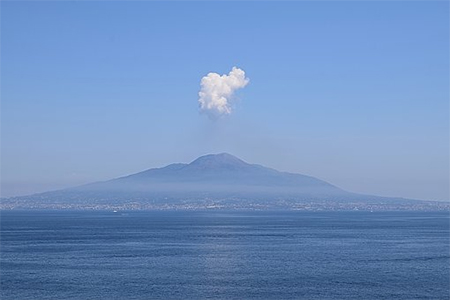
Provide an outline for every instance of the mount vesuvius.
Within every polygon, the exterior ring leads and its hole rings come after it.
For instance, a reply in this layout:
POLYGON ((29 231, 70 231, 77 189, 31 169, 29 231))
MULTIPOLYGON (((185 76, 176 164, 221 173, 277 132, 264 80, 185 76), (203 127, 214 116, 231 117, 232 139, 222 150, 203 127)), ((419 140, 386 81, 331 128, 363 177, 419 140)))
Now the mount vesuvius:
POLYGON ((215 208, 266 209, 327 209, 331 210, 354 209, 362 209, 366 210, 424 208, 445 205, 438 202, 412 200, 363 195, 348 192, 322 180, 309 176, 279 171, 256 164, 250 164, 236 157, 226 153, 201 156, 188 164, 178 163, 159 168, 155 168, 134 174, 102 182, 98 182, 76 187, 26 196, 2 199, 1 208, 64 208, 97 209, 194 209, 215 208))

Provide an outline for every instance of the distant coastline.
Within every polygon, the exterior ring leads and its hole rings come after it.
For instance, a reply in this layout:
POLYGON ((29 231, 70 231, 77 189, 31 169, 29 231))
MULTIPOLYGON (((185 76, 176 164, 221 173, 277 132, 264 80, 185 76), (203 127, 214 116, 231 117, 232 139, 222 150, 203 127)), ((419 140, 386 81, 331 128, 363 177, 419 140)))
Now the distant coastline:
POLYGON ((441 201, 432 201, 410 200, 405 203, 379 204, 370 204, 363 202, 345 203, 347 202, 300 202, 298 201, 294 203, 276 202, 269 204, 263 204, 256 202, 241 201, 237 203, 219 202, 193 202, 172 204, 168 203, 158 205, 146 203, 126 202, 119 204, 92 204, 87 201, 84 203, 37 203, 33 200, 27 201, 20 199, 9 198, 0 200, 0 210, 70 210, 123 211, 182 210, 186 211, 225 210, 242 210, 263 211, 278 210, 301 211, 450 211, 450 203, 441 201))

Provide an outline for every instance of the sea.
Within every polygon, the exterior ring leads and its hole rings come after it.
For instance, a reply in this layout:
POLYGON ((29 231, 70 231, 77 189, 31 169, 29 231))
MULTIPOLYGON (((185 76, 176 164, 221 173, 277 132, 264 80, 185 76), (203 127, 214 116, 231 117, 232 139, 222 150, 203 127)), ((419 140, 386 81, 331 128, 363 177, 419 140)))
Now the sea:
POLYGON ((0 211, 0 299, 40 299, 294 299, 450 299, 450 286, 449 212, 363 212, 359 211, 339 212, 266 211, 0 211))

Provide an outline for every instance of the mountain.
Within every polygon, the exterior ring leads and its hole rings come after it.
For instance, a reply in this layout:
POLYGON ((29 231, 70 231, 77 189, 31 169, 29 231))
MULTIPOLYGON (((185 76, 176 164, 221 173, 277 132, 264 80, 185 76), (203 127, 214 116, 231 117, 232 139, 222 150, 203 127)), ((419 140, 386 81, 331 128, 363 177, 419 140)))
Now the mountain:
POLYGON ((199 198, 248 197, 257 194, 261 197, 278 197, 282 195, 307 195, 319 197, 345 195, 346 192, 324 181, 305 175, 282 172, 259 165, 247 163, 236 157, 226 153, 207 155, 200 157, 188 164, 172 164, 162 168, 155 168, 138 173, 104 182, 92 184, 73 189, 80 192, 87 191, 123 193, 133 193, 145 195, 159 195, 168 198, 199 198))
POLYGON ((147 170, 139 173, 116 179, 106 183, 125 184, 126 189, 132 185, 137 185, 139 189, 151 189, 158 188, 160 184, 181 186, 204 191, 213 191, 218 188, 222 188, 230 191, 240 191, 240 188, 246 189, 250 188, 259 189, 264 188, 269 190, 272 189, 277 193, 289 190, 294 190, 297 192, 314 192, 320 194, 324 193, 329 194, 342 193, 343 191, 324 181, 308 176, 283 172, 261 166, 262 165, 249 164, 232 155, 225 153, 208 155, 200 157, 189 164, 174 164, 161 168, 147 170))
POLYGON ((429 202, 354 194, 343 190, 322 180, 309 176, 279 171, 256 164, 250 164, 230 154, 222 153, 202 156, 188 164, 178 163, 159 168, 150 169, 134 174, 102 182, 93 183, 73 188, 21 197, 2 199, 2 208, 76 208, 107 209, 111 208, 134 209, 180 209, 229 208, 266 209, 271 208, 300 209, 370 209, 427 206, 429 202))

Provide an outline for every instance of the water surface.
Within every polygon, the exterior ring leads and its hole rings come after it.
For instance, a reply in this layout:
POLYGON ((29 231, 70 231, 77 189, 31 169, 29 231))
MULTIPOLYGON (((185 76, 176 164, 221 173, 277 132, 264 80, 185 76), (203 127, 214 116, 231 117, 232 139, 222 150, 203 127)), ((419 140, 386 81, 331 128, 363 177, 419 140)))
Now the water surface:
POLYGON ((449 213, 401 212, 156 212, 22 211, 1 211, 0 299, 9 299, 449 299, 450 276, 449 235, 449 213))

